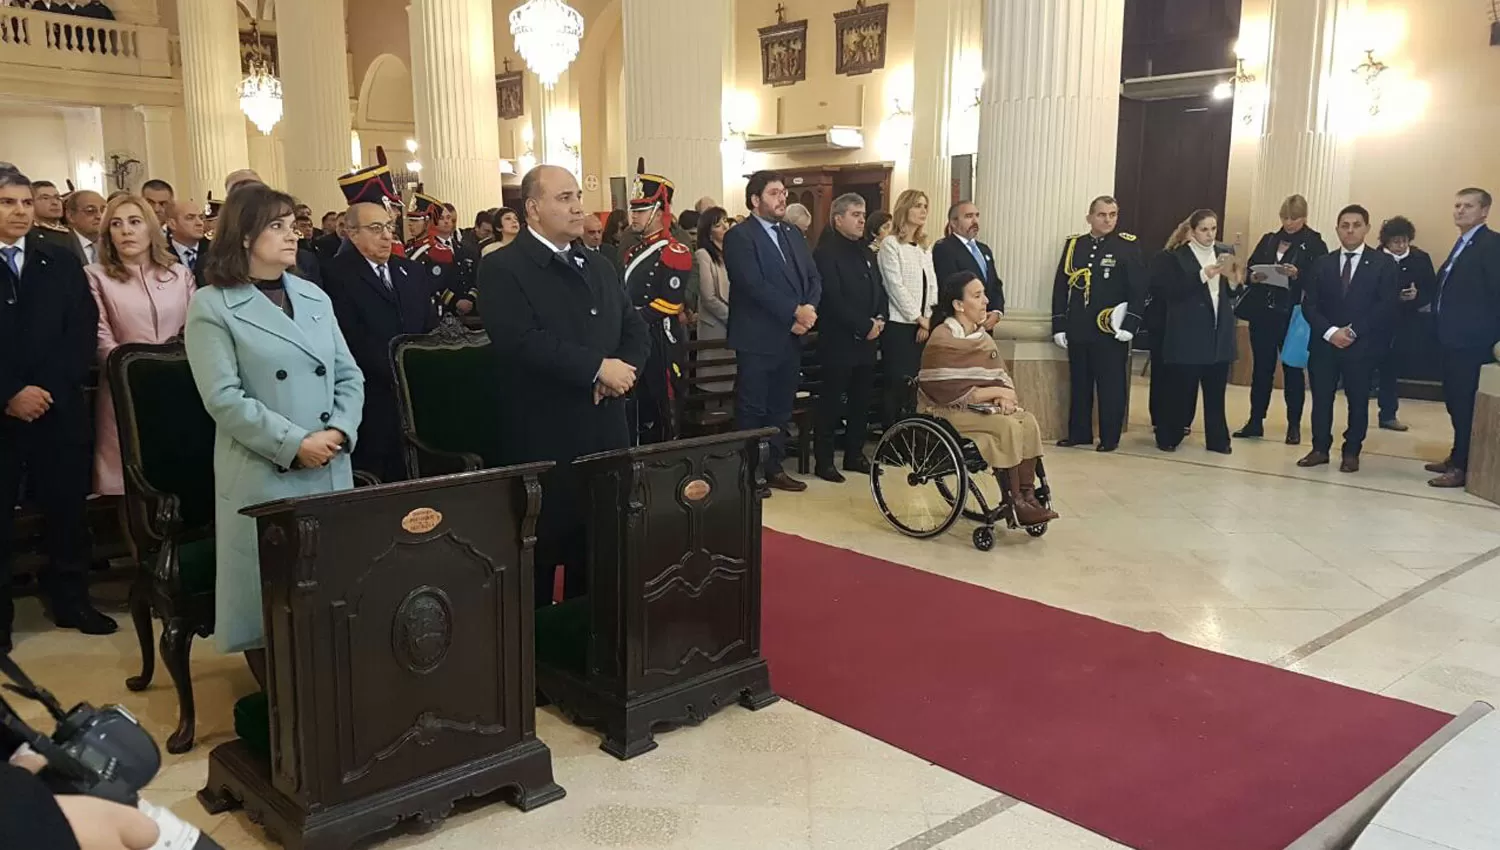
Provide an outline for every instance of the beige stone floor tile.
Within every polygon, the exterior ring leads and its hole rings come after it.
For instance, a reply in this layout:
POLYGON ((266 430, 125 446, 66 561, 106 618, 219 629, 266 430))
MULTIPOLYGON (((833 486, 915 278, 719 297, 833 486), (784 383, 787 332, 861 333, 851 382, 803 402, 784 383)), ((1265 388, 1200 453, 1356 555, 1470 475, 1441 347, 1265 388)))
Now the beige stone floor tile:
POLYGON ((805 807, 774 807, 706 806, 698 807, 698 815, 690 838, 691 846, 700 850, 767 850, 809 850, 812 846, 812 811, 805 807))
MULTIPOLYGON (((1446 450, 1446 416, 1439 405, 1402 402, 1411 433, 1372 432, 1361 474, 1298 470, 1293 463, 1306 450, 1274 440, 1237 441, 1229 458, 1203 452, 1200 435, 1172 457, 1155 452, 1144 424, 1144 384, 1133 396, 1132 427, 1119 454, 1050 450, 1046 463, 1062 518, 1043 539, 1002 531, 992 553, 974 551, 966 519, 934 541, 914 541, 894 533, 875 509, 864 478, 839 486, 813 480, 805 495, 778 494, 764 505, 769 527, 1247 659, 1271 660, 1500 545, 1500 509, 1466 494, 1431 490, 1417 460, 1446 450)), ((756 714, 731 706, 696 727, 661 733, 657 750, 625 764, 600 751, 597 732, 573 727, 548 708, 538 712, 538 736, 552 748, 556 778, 569 792, 566 799, 525 815, 501 802, 463 804, 432 833, 399 832, 379 848, 438 850, 811 850, 816 847, 885 850, 990 800, 996 792, 784 700, 756 714)), ((1478 698, 1500 702, 1500 557, 1494 557, 1292 665, 1295 670, 1454 713, 1478 698)), ((34 599, 19 601, 16 658, 66 702, 120 703, 162 741, 178 722, 176 694, 162 666, 148 692, 129 693, 122 684, 140 665, 120 587, 104 586, 97 594, 125 630, 105 639, 51 630, 34 599)), ((169 756, 147 795, 211 833, 231 850, 271 847, 241 813, 207 816, 193 797, 206 776, 209 749, 232 736, 230 708, 253 684, 241 656, 220 656, 209 639, 192 649, 200 745, 185 756, 169 756)), ((1030 806, 1019 805, 940 845, 951 850, 1096 850, 1117 845, 1030 806)), ((1245 415, 1245 389, 1230 388, 1231 419, 1245 415)), ((1274 412, 1267 433, 1278 436, 1282 427, 1274 412)))
POLYGON ((928 830, 928 818, 920 812, 885 812, 868 810, 812 808, 811 813, 811 848, 818 850, 884 850, 928 830))
POLYGON ((1018 805, 975 827, 937 845, 940 850, 1048 850, 1112 850, 1125 847, 1051 814, 1023 803, 1018 805))

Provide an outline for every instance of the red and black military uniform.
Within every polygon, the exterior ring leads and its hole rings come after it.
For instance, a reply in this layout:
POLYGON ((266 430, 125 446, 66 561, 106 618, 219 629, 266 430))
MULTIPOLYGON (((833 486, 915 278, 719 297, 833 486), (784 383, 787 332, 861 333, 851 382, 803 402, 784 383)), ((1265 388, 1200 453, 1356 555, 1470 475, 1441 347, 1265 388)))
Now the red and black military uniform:
POLYGON ((635 422, 638 441, 643 444, 667 441, 680 436, 680 414, 687 336, 681 317, 689 287, 693 284, 693 257, 691 249, 673 236, 670 204, 676 188, 667 178, 646 173, 641 159, 630 205, 632 211, 660 209, 660 216, 651 233, 647 234, 623 256, 625 289, 631 304, 638 310, 649 331, 652 345, 647 363, 637 378, 635 393, 635 422))

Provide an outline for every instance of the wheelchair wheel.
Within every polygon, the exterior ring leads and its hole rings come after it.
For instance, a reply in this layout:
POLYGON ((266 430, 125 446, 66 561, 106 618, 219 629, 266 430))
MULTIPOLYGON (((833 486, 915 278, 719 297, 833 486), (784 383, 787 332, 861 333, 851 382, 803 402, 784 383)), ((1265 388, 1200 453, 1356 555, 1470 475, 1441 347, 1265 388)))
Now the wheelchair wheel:
POLYGON ((995 537, 993 529, 988 526, 980 526, 974 530, 972 537, 973 546, 980 551, 985 552, 992 550, 995 544, 995 537))
POLYGON ((1042 524, 1026 527, 1026 533, 1034 538, 1039 538, 1046 534, 1048 527, 1048 523, 1042 523, 1042 524))
POLYGON ((876 450, 870 474, 872 494, 883 515, 901 533, 919 539, 931 538, 947 531, 964 511, 964 504, 969 492, 969 476, 958 445, 938 426, 922 418, 910 418, 897 423, 886 432, 876 450))

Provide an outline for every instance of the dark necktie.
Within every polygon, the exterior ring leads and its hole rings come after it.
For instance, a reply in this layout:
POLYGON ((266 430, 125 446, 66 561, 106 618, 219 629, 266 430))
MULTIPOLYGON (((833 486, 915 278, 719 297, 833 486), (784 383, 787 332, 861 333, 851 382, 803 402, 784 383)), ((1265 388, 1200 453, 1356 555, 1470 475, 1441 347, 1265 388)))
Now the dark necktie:
POLYGON ((803 284, 798 262, 787 234, 788 225, 783 223, 776 226, 778 245, 789 268, 792 272, 794 278, 799 287, 803 284))
POLYGON ((4 259, 10 270, 18 281, 21 276, 21 270, 18 263, 17 258, 21 251, 20 247, 8 246, 0 249, 0 254, 4 254, 4 259))
POLYGON ((387 266, 380 264, 377 268, 377 273, 380 280, 383 285, 388 292, 394 292, 393 285, 389 277, 387 266))
POLYGON ((1341 277, 1343 294, 1347 294, 1351 285, 1354 266, 1355 253, 1351 252, 1346 252, 1341 277))
POLYGON ((191 269, 193 269, 197 254, 197 248, 189 248, 184 251, 182 259, 184 265, 191 269))
POLYGON ((1461 234, 1451 250, 1440 271, 1438 279, 1438 293, 1435 308, 1435 312, 1441 312, 1443 297, 1446 281, 1458 256, 1465 246, 1465 236, 1461 234))

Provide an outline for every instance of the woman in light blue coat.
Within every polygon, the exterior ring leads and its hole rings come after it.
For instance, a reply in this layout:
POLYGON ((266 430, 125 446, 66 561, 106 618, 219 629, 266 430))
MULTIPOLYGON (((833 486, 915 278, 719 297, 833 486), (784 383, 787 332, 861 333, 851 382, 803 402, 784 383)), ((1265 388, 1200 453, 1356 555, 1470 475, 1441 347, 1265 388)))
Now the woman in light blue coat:
POLYGON ((195 293, 186 320, 185 343, 194 379, 206 409, 217 425, 214 465, 216 500, 216 638, 223 652, 243 651, 261 687, 265 686, 264 638, 256 522, 239 514, 241 508, 271 500, 353 488, 351 454, 362 412, 364 379, 345 342, 327 296, 316 286, 288 272, 297 262, 298 237, 293 227, 295 199, 260 184, 245 184, 231 193, 220 215, 217 235, 204 266, 204 286, 195 293))

